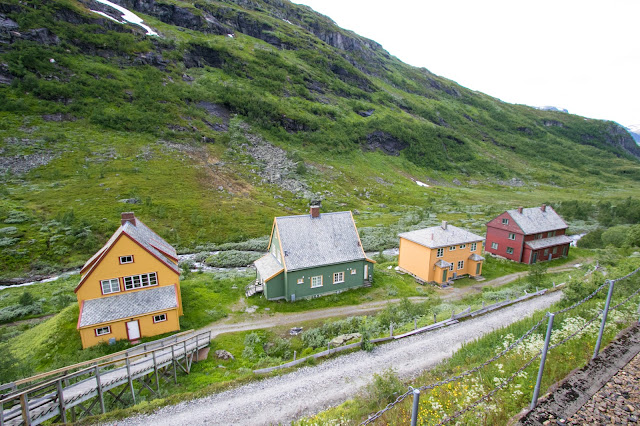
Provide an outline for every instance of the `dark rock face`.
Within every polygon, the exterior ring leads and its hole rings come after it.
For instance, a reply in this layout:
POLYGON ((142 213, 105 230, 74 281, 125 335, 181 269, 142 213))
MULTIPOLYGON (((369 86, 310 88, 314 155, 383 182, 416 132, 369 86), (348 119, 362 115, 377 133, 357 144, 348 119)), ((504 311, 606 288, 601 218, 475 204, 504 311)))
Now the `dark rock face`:
POLYGON ((543 120, 542 122, 544 126, 549 127, 564 127, 564 124, 561 122, 554 120, 543 120))
POLYGON ((27 31, 23 33, 19 32, 19 25, 4 14, 0 14, 0 43, 12 43, 18 40, 28 40, 48 45, 59 44, 60 39, 47 28, 40 28, 27 31))
POLYGON ((409 144, 403 141, 397 139, 393 136, 387 133, 380 131, 376 131, 366 136, 367 140, 365 149, 369 151, 374 151, 378 149, 382 150, 386 155, 399 156, 401 151, 409 146, 409 144))
POLYGON ((40 28, 25 32, 22 36, 22 38, 28 40, 36 42, 47 45, 56 45, 60 43, 60 39, 47 28, 40 28))
POLYGON ((161 55, 154 52, 148 52, 146 53, 140 54, 133 60, 133 64, 138 65, 148 65, 156 67, 160 69, 164 69, 170 62, 166 60, 161 55))
POLYGON ((4 84, 7 85, 11 84, 11 83, 14 78, 9 72, 9 70, 8 65, 4 63, 0 63, 0 84, 4 84))
POLYGON ((187 68, 210 66, 216 68, 220 68, 224 65, 227 55, 224 53, 206 46, 200 45, 192 45, 184 57, 184 63, 187 68))
POLYGON ((0 31, 14 31, 18 29, 18 24, 14 21, 2 14, 0 14, 0 31))
POLYGON ((305 124, 290 118, 283 115, 281 118, 280 123, 285 130, 290 133, 295 133, 301 131, 305 131, 309 130, 305 124))
POLYGON ((340 80, 348 84, 354 85, 363 90, 367 92, 373 92, 374 90, 371 82, 363 75, 359 75, 337 64, 331 64, 330 71, 334 73, 340 80))
POLYGON ((358 111, 357 114, 363 117, 369 117, 373 114, 375 110, 373 109, 369 109, 371 110, 363 111, 358 111))
POLYGON ((164 3, 158 3, 154 0, 114 0, 113 2, 131 10, 138 11, 145 14, 153 16, 166 23, 184 28, 200 31, 207 34, 212 34, 221 35, 233 33, 233 30, 222 24, 213 16, 209 13, 195 14, 191 10, 173 5, 164 3))
POLYGON ((623 127, 616 123, 610 122, 606 130, 605 137, 606 143, 612 146, 620 148, 626 152, 640 159, 640 146, 638 146, 630 134, 623 127))
POLYGON ((205 123, 214 130, 222 132, 228 130, 228 126, 230 118, 230 112, 227 108, 222 105, 212 103, 203 101, 197 104, 199 107, 204 109, 210 116, 216 117, 222 120, 222 123, 211 123, 205 120, 205 123))

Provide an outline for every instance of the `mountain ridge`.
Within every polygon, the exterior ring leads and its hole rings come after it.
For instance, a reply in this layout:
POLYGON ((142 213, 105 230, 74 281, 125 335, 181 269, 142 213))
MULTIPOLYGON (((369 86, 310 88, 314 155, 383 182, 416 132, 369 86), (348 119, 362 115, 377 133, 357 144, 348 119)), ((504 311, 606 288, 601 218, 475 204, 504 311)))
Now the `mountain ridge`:
POLYGON ((110 13, 104 4, 90 0, 0 0, 0 164, 5 170, 0 198, 0 220, 6 224, 0 239, 0 260, 9 271, 36 270, 56 265, 81 262, 106 236, 124 208, 152 221, 164 239, 186 249, 208 242, 239 241, 268 234, 272 216, 304 212, 309 201, 322 201, 326 209, 352 209, 364 212, 358 220, 373 227, 380 213, 387 224, 399 220, 394 211, 431 210, 444 203, 454 205, 461 196, 473 201, 481 191, 506 194, 492 203, 499 207, 524 199, 562 198, 589 188, 594 197, 626 194, 640 181, 639 148, 624 129, 615 123, 505 103, 419 68, 402 63, 375 42, 338 27, 333 21, 305 7, 279 0, 191 1, 119 0, 113 2, 137 13, 161 37, 147 36, 142 28, 121 24, 90 10, 110 13), (415 183, 429 182, 429 189, 415 183))

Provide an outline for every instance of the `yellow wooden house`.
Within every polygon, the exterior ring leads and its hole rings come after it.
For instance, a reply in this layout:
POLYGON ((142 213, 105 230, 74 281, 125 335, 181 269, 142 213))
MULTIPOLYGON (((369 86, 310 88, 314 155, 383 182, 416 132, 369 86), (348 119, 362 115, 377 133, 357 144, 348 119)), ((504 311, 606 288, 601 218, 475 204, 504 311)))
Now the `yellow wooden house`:
POLYGON ((140 338, 180 330, 179 317, 183 314, 180 289, 178 259, 175 249, 138 219, 132 212, 121 214, 121 226, 98 252, 88 260, 81 270, 81 279, 75 290, 80 309, 77 327, 80 333, 83 348, 109 341, 127 339, 134 342, 140 338))
POLYGON ((451 283, 454 279, 466 276, 481 276, 483 259, 481 255, 483 238, 466 230, 450 225, 444 220, 441 225, 400 234, 400 243, 398 264, 399 268, 408 272, 426 282, 434 282, 438 284, 451 283))

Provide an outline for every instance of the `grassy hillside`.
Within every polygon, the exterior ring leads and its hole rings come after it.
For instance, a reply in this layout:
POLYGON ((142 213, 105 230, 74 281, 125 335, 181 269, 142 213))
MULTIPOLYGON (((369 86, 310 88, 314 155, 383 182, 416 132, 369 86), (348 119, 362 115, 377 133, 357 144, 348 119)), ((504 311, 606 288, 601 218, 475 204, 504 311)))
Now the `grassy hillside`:
POLYGON ((132 210, 163 236, 180 248, 192 249, 201 244, 240 241, 268 234, 274 215, 303 213, 311 201, 322 201, 324 210, 356 209, 363 213, 355 219, 376 239, 378 225, 402 227, 444 219, 464 219, 478 232, 491 214, 513 205, 570 200, 616 200, 637 195, 640 179, 639 150, 628 135, 613 123, 505 103, 396 60, 376 43, 337 27, 331 20, 305 7, 278 1, 119 1, 133 9, 161 36, 146 36, 139 27, 119 24, 89 10, 111 10, 89 0, 0 0, 0 231, 0 261, 4 277, 80 265, 116 229, 120 211, 132 210), (429 188, 417 185, 416 180, 430 184, 429 188))

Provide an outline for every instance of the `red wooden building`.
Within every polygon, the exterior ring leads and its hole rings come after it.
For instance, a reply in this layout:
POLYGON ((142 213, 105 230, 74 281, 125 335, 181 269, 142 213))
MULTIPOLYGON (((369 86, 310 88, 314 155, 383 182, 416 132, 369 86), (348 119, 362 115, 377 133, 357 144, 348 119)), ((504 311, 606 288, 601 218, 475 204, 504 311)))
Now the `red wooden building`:
POLYGON ((488 223, 487 228, 485 251, 511 260, 528 264, 555 259, 563 256, 567 256, 571 240, 565 233, 568 226, 560 216, 550 207, 543 204, 541 207, 527 208, 522 208, 506 211, 488 223))

